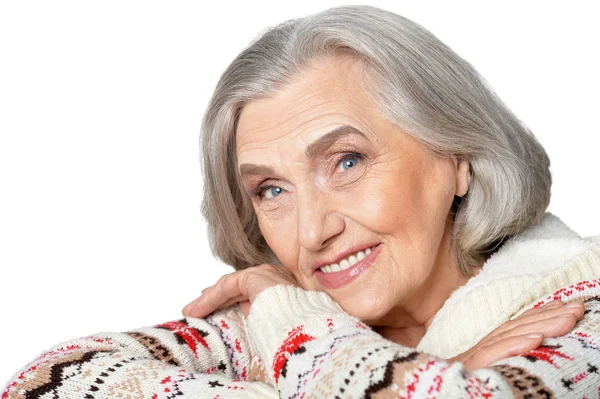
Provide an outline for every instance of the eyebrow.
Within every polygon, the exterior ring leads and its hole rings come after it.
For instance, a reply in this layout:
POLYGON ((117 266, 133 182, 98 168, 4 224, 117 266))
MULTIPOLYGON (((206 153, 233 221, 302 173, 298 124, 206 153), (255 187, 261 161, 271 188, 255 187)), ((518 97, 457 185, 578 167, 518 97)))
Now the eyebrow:
MULTIPOLYGON (((346 136, 357 135, 366 138, 365 134, 353 127, 348 125, 342 125, 328 132, 317 139, 306 147, 305 152, 306 157, 311 158, 318 154, 321 154, 337 141, 346 136)), ((240 166, 240 173, 242 177, 249 175, 277 175, 271 167, 263 165, 245 163, 240 166)))

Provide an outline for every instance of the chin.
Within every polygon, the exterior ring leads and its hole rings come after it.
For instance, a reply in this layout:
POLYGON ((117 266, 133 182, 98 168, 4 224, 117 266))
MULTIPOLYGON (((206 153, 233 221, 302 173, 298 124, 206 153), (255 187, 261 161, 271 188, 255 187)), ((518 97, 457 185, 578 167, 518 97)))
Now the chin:
POLYGON ((389 298, 378 290, 368 290, 351 296, 346 298, 336 298, 335 295, 329 294, 343 309, 347 313, 352 316, 357 318, 368 325, 372 325, 382 318, 391 311, 393 307, 389 298))

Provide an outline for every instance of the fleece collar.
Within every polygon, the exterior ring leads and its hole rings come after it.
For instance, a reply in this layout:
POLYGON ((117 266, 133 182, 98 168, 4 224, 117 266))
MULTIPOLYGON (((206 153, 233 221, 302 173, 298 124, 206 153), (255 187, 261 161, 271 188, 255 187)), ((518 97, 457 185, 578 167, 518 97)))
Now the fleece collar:
POLYGON ((418 350, 443 358, 450 358, 466 351, 499 326, 532 305, 538 299, 551 294, 560 288, 576 282, 600 277, 600 246, 597 239, 583 239, 554 215, 547 212, 540 223, 511 238, 493 255, 487 260, 480 272, 452 294, 435 316, 428 330, 418 346, 418 350))

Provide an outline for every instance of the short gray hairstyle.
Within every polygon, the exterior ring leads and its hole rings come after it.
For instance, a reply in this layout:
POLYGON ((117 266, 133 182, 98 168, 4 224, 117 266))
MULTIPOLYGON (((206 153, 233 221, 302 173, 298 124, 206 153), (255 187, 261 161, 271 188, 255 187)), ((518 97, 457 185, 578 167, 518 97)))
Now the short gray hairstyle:
POLYGON ((509 110, 472 66, 420 25, 394 13, 370 6, 345 6, 328 9, 320 13, 284 22, 264 32, 233 60, 221 77, 210 101, 203 120, 201 142, 204 188, 202 211, 208 223, 210 245, 214 255, 237 269, 265 263, 280 263, 262 236, 250 199, 244 194, 237 168, 235 132, 239 113, 246 103, 272 95, 314 59, 339 53, 349 54, 363 61, 374 83, 370 94, 384 116, 435 154, 470 161, 471 182, 468 193, 463 198, 456 198, 453 208, 452 238, 457 250, 459 267, 467 275, 509 237, 540 221, 549 203, 551 182, 550 163, 547 154, 528 128, 509 110))

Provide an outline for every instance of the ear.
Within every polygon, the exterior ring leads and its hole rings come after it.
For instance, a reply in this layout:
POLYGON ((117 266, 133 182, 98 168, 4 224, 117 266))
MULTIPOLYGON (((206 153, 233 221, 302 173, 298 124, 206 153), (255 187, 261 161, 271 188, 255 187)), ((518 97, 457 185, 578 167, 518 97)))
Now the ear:
POLYGON ((455 195, 461 197, 467 194, 470 186, 471 178, 470 165, 468 160, 458 160, 455 162, 456 166, 456 188, 455 195))

